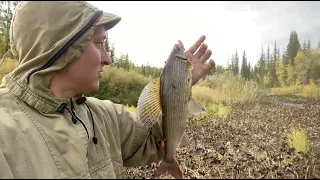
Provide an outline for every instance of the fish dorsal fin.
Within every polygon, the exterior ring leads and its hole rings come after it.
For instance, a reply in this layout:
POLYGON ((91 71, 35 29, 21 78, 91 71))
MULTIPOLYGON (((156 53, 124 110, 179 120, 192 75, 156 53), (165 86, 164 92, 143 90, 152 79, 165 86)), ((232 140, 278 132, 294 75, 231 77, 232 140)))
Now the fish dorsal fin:
POLYGON ((138 100, 137 111, 137 120, 142 127, 144 127, 148 128, 153 126, 160 118, 162 114, 162 111, 160 99, 160 78, 157 78, 148 83, 143 90, 138 100))
POLYGON ((206 113, 206 111, 205 107, 201 104, 197 102, 196 101, 195 99, 191 98, 190 97, 190 101, 188 103, 188 114, 190 115, 194 115, 204 113, 206 113))

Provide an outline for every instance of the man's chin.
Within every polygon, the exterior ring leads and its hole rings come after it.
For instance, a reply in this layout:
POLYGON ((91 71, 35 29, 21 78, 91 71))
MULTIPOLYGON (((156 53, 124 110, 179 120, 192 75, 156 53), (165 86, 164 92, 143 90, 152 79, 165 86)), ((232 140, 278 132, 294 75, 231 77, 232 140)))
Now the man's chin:
POLYGON ((92 86, 84 91, 87 92, 83 94, 87 94, 95 92, 99 90, 100 88, 100 83, 99 82, 95 84, 90 85, 92 86))

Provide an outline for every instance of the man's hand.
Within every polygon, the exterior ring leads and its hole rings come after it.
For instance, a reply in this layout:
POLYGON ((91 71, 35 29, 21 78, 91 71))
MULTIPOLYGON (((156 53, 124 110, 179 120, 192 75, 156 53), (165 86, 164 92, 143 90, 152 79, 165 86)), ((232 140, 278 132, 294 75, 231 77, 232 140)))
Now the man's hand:
MULTIPOLYGON (((214 68, 215 64, 215 62, 211 59, 209 59, 212 53, 208 48, 208 46, 204 43, 203 43, 206 38, 203 34, 189 49, 185 51, 184 55, 188 58, 193 65, 192 75, 193 77, 192 85, 196 84, 207 72, 214 68)), ((183 43, 179 40, 178 42, 181 47, 183 47, 183 43)))

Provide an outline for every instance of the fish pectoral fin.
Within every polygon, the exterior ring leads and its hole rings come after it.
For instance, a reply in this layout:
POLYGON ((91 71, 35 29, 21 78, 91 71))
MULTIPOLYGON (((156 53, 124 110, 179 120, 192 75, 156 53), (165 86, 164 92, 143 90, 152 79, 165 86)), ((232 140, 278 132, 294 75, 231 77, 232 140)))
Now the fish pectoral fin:
POLYGON ((160 78, 157 78, 148 83, 143 90, 138 100, 137 109, 137 117, 136 121, 143 127, 148 127, 146 128, 152 127, 160 118, 161 120, 162 112, 161 104, 160 99, 160 78))
POLYGON ((184 132, 179 142, 177 147, 179 148, 188 146, 190 143, 189 137, 187 136, 186 132, 184 132))
POLYGON ((201 104, 195 101, 197 100, 194 99, 192 97, 188 103, 188 114, 190 115, 194 115, 202 113, 205 113, 206 111, 205 107, 201 104))

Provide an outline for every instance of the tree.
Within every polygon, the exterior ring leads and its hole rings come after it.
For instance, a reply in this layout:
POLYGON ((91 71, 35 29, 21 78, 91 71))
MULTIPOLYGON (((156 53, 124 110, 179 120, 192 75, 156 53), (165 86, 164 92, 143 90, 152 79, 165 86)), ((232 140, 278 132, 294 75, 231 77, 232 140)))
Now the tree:
POLYGON ((305 40, 304 41, 302 45, 302 50, 304 54, 305 52, 305 55, 308 49, 308 46, 305 40))
POLYGON ((289 63, 288 64, 288 59, 286 55, 287 53, 285 49, 283 51, 282 57, 281 72, 282 70, 281 75, 281 84, 285 86, 287 85, 288 73, 288 72, 287 68, 289 63))
POLYGON ((308 73, 308 72, 311 67, 311 58, 309 56, 309 52, 307 55, 305 52, 301 51, 300 50, 295 58, 296 65, 297 77, 297 84, 309 84, 310 78, 310 73, 308 73))
POLYGON ((264 50, 262 45, 262 48, 260 58, 258 62, 258 71, 260 82, 258 82, 262 85, 264 84, 263 81, 264 83, 264 79, 266 72, 266 63, 264 50))
POLYGON ((279 56, 277 45, 275 40, 275 42, 272 56, 270 58, 271 60, 270 61, 269 72, 270 70, 271 86, 274 87, 279 85, 279 84, 276 72, 276 67, 278 59, 279 61, 278 54, 279 56))
POLYGON ((240 73, 243 78, 248 79, 249 78, 247 74, 247 60, 246 56, 245 51, 243 53, 241 67, 241 73, 240 73))
POLYGON ((0 1, 0 35, 5 37, 5 52, 9 50, 10 47, 9 32, 11 24, 11 20, 13 16, 13 13, 19 1, 0 1))
POLYGON ((232 61, 231 59, 232 62, 232 66, 231 64, 233 74, 236 75, 240 74, 239 73, 239 59, 237 49, 236 52, 234 56, 232 56, 232 61))
POLYGON ((311 41, 309 39, 308 42, 307 48, 310 49, 311 49, 311 41))
POLYGON ((110 42, 109 39, 106 39, 105 46, 105 50, 108 52, 110 52, 110 57, 113 63, 115 60, 115 49, 114 44, 113 42, 110 46, 110 42))
POLYGON ((299 49, 301 49, 301 48, 298 37, 297 33, 293 30, 292 31, 290 35, 289 42, 287 46, 287 55, 286 55, 288 59, 288 61, 293 67, 294 65, 294 59, 297 54, 299 49))
POLYGON ((249 61, 248 66, 246 70, 247 79, 249 80, 252 79, 251 76, 251 65, 249 61))

